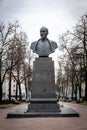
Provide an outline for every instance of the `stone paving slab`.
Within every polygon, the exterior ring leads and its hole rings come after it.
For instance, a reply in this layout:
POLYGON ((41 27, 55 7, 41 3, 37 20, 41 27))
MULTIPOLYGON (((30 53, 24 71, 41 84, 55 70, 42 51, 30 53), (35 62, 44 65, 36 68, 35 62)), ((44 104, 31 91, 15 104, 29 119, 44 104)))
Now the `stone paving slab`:
POLYGON ((16 106, 3 109, 0 109, 0 130, 87 130, 87 106, 76 104, 64 103, 60 103, 63 105, 67 107, 71 107, 75 109, 79 114, 80 112, 80 117, 66 118, 54 118, 56 117, 50 118, 52 117, 46 118, 48 117, 44 118, 23 118, 15 119, 17 118, 10 119, 6 119, 7 113, 8 113, 17 109, 24 108, 28 105, 26 104, 18 105, 16 106))

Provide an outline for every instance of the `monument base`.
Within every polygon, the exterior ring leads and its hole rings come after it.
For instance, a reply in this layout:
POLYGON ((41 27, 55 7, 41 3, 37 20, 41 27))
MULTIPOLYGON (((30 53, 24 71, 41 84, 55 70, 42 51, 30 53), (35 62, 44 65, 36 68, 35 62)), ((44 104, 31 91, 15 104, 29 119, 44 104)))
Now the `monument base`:
POLYGON ((37 103, 35 104, 33 104, 29 105, 28 110, 28 112, 60 112, 59 105, 60 104, 50 103, 38 103, 40 104, 37 103))
POLYGON ((48 111, 47 112, 45 111, 29 111, 28 113, 27 108, 21 109, 19 109, 13 112, 7 114, 7 118, 30 118, 45 117, 79 117, 79 113, 77 113, 74 109, 70 108, 68 108, 65 107, 60 109, 62 111, 56 111, 58 110, 54 111, 50 111, 52 112, 48 111))
POLYGON ((38 99, 40 98, 34 98, 29 100, 30 103, 28 105, 28 112, 60 112, 60 106, 57 102, 57 98, 44 98, 46 99, 42 98, 38 99))

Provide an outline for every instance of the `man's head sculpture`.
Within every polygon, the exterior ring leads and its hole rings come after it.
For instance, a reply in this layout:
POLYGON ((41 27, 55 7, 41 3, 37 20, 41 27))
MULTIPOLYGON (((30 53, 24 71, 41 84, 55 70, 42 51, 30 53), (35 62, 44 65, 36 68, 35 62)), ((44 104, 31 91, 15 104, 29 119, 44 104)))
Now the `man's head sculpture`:
POLYGON ((31 48, 33 51, 35 53, 39 55, 39 57, 48 57, 49 55, 50 54, 54 52, 57 47, 57 43, 48 39, 47 37, 48 33, 48 29, 45 27, 41 27, 40 32, 41 39, 40 37, 40 39, 36 41, 31 43, 31 48))
POLYGON ((48 34, 48 29, 45 27, 41 27, 40 31, 40 35, 42 40, 46 39, 48 34))

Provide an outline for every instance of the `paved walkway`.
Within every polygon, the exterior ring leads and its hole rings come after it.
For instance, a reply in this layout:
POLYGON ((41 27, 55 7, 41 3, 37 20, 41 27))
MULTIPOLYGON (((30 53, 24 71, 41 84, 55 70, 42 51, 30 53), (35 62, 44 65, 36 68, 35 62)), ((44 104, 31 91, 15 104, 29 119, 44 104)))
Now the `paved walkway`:
POLYGON ((87 106, 82 105, 78 104, 62 103, 64 105, 68 107, 68 106, 72 106, 72 107, 77 110, 76 111, 80 113, 80 117, 62 118, 49 118, 51 117, 45 118, 22 118, 17 119, 13 118, 11 119, 7 119, 5 118, 7 114, 8 113, 12 111, 13 111, 18 108, 27 107, 27 104, 23 104, 12 107, 7 108, 3 109, 0 109, 0 130, 87 130, 87 106))

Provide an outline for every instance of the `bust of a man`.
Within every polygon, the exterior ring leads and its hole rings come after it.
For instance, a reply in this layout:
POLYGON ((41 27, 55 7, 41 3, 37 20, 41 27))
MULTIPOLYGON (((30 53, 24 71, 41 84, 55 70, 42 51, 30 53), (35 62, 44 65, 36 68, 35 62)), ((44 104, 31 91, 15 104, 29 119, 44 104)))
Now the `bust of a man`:
POLYGON ((35 53, 39 55, 39 57, 48 57, 49 55, 50 54, 54 52, 57 47, 57 43, 48 39, 47 37, 48 33, 48 29, 45 27, 41 27, 40 32, 41 39, 40 37, 40 39, 36 41, 31 43, 31 48, 33 51, 35 53))

